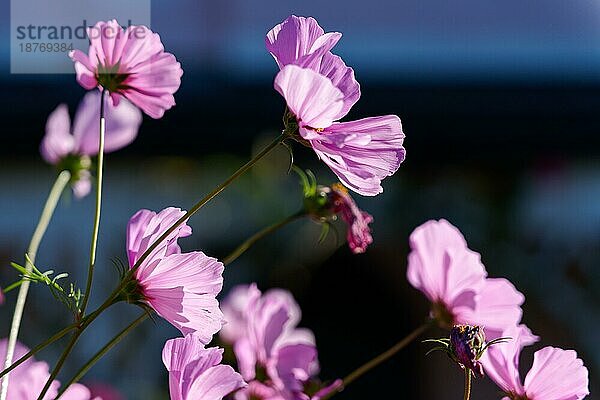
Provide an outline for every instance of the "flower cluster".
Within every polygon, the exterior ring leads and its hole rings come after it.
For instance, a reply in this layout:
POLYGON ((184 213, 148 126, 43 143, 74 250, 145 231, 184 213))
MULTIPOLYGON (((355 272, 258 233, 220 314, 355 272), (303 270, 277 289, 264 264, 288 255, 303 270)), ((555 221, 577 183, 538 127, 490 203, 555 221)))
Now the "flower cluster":
MULTIPOLYGON (((92 320, 118 300, 141 306, 147 313, 155 312, 179 330, 183 336, 166 341, 161 356, 168 373, 171 400, 220 400, 229 395, 238 400, 318 400, 329 397, 370 367, 360 368, 346 379, 324 384, 318 379, 319 365, 315 336, 309 329, 299 328, 301 309, 289 291, 275 288, 262 293, 255 284, 236 286, 220 307, 217 297, 222 290, 224 263, 199 251, 183 252, 178 241, 193 234, 187 219, 259 158, 254 159, 188 212, 171 206, 158 212, 142 209, 129 218, 126 233, 127 265, 123 265, 119 286, 96 312, 85 314, 89 293, 85 293, 81 309, 78 294, 72 345, 92 320), (233 349, 239 372, 223 362, 224 349, 208 346, 218 332, 221 340, 233 349)), ((304 210, 294 216, 307 214, 324 225, 339 216, 347 225, 347 241, 352 253, 363 253, 373 241, 370 225, 374 217, 358 208, 347 189, 368 197, 382 193, 381 180, 395 173, 405 158, 404 135, 399 117, 392 114, 339 123, 362 95, 353 70, 331 51, 343 35, 337 32, 326 33, 313 18, 291 16, 268 32, 265 44, 280 69, 274 80, 274 88, 285 98, 284 130, 279 144, 289 137, 311 148, 342 182, 323 187, 304 175, 304 210)), ((522 348, 539 340, 521 321, 524 297, 507 278, 489 278, 479 254, 470 249, 460 231, 446 220, 425 222, 411 234, 407 273, 408 281, 431 301, 430 319, 450 331, 449 338, 432 340, 466 371, 469 391, 472 374, 483 376, 485 371, 510 400, 579 400, 589 395, 587 370, 575 352, 547 346, 535 353, 532 368, 522 382, 519 373, 519 358, 522 348)), ((91 191, 92 157, 98 155, 98 182, 94 231, 87 288, 91 287, 101 203, 102 150, 109 153, 133 142, 143 118, 140 110, 157 119, 175 105, 174 94, 179 88, 183 71, 174 56, 166 52, 158 35, 146 27, 132 26, 124 29, 114 20, 98 23, 87 31, 91 43, 87 53, 77 50, 70 53, 80 85, 91 91, 83 99, 71 125, 67 106, 62 104, 49 116, 40 150, 44 160, 69 173, 75 195, 80 198, 91 191)), ((47 363, 22 357, 30 351, 18 342, 12 358, 25 360, 11 371, 8 389, 8 400, 60 399, 67 400, 102 400, 82 384, 73 384, 61 392, 59 382, 54 379, 72 347, 68 348, 51 374, 47 363)), ((0 340, 0 360, 7 358, 10 366, 13 341, 0 340)), ((28 278, 26 269, 18 265, 24 276, 5 291, 18 287, 28 278)), ((390 356, 388 351, 373 361, 380 362, 390 356)), ((0 304, 4 303, 4 293, 0 288, 0 304)), ((47 281, 53 271, 42 274, 47 281)))
POLYGON ((469 249, 465 239, 458 229, 445 220, 427 222, 415 229, 410 238, 411 252, 408 259, 407 277, 410 283, 425 294, 432 304, 431 317, 443 327, 452 327, 448 347, 449 354, 463 367, 483 377, 483 370, 493 379, 511 400, 541 400, 582 399, 588 395, 588 371, 574 351, 548 347, 536 352, 532 369, 527 376, 523 385, 520 380, 518 369, 520 352, 523 347, 532 344, 538 340, 525 325, 520 324, 524 297, 507 279, 488 278, 479 254, 469 249), (485 343, 485 336, 493 338, 491 342, 485 343))
POLYGON ((339 380, 329 386, 323 387, 316 381, 315 377, 319 369, 314 335, 310 330, 296 327, 301 318, 300 308, 290 293, 283 290, 273 289, 262 294, 256 284, 239 286, 233 289, 222 305, 227 323, 221 331, 220 336, 223 341, 232 345, 237 359, 240 371, 245 380, 249 382, 248 387, 236 393, 236 400, 282 400, 286 399, 317 400, 340 385, 339 380))

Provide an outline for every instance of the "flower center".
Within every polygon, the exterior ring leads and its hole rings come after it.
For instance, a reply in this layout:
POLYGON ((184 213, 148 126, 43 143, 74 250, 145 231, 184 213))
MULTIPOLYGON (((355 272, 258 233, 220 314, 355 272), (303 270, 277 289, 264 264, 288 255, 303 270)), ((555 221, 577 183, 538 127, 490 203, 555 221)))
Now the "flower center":
POLYGON ((438 323, 442 328, 451 329, 454 324, 455 316, 451 313, 443 302, 439 301, 433 303, 431 311, 432 316, 438 323))
POLYGON ((124 82, 126 81, 130 74, 119 72, 120 67, 120 63, 116 63, 115 65, 111 66, 107 66, 100 64, 97 69, 96 78, 100 86, 101 86, 110 92, 115 93, 126 89, 129 87, 124 82))

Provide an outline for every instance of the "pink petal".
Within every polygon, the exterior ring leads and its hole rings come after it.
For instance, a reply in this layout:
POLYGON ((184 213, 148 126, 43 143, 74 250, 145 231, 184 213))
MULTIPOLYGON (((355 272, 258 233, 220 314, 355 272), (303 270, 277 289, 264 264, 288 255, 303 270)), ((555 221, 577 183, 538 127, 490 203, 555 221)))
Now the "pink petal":
POLYGON ((219 365, 222 359, 223 350, 218 348, 211 348, 205 349, 201 342, 200 338, 194 335, 188 335, 183 338, 178 338, 167 341, 163 350, 163 361, 169 373, 169 379, 171 400, 194 400, 199 399, 218 400, 245 385, 240 375, 235 372, 230 366, 219 365))
POLYGON ((225 396, 240 388, 244 387, 245 383, 240 375, 233 370, 233 368, 227 365, 219 365, 209 369, 205 372, 193 382, 187 393, 186 400, 206 399, 207 400, 221 400, 225 396))
MULTIPOLYGON (((178 208, 170 207, 157 213, 147 210, 139 210, 130 220, 127 227, 127 246, 129 265, 133 266, 141 255, 168 229, 181 218, 185 215, 185 211, 178 208)), ((192 232, 190 227, 184 222, 159 246, 153 251, 152 256, 147 258, 146 266, 153 259, 180 252, 176 242, 178 238, 190 236, 192 232)))
POLYGON ((275 379, 275 384, 279 386, 281 390, 294 391, 302 391, 304 384, 316 371, 315 365, 317 365, 317 348, 313 345, 297 344, 283 347, 277 350, 277 361, 270 369, 270 377, 275 379))
POLYGON ((315 19, 311 17, 299 17, 292 15, 280 24, 276 25, 267 35, 265 41, 267 49, 275 59, 281 69, 286 65, 294 63, 303 56, 311 54, 320 51, 327 52, 332 49, 341 37, 340 33, 331 33, 325 34, 323 29, 320 27, 315 19))
MULTIPOLYGON (((408 258, 407 278, 412 285, 421 291, 433 302, 442 302, 447 306, 452 306, 456 301, 462 306, 466 306, 466 295, 472 299, 484 283, 486 272, 478 254, 468 249, 464 238, 460 231, 444 219, 437 221, 428 221, 414 230, 410 237, 410 245, 412 250, 408 258)), ((470 308, 475 308, 473 303, 470 308)))
POLYGON ((154 268, 141 269, 136 270, 136 277, 143 289, 143 294, 156 312, 180 330, 183 334, 194 333, 205 343, 209 342, 214 334, 221 329, 223 322, 223 317, 215 296, 221 291, 223 280, 222 276, 223 264, 201 252, 192 252, 181 254, 172 254, 160 260, 154 268))
POLYGON ((521 325, 512 327, 503 332, 502 336, 510 338, 507 342, 499 343, 490 347, 482 356, 481 361, 487 375, 506 393, 512 392, 520 395, 524 395, 524 389, 520 379, 519 368, 519 358, 522 348, 538 341, 539 337, 533 335, 527 326, 521 325))
POLYGON ((40 152, 45 161, 51 164, 57 164, 60 160, 74 151, 75 145, 75 140, 71 134, 70 123, 70 119, 67 106, 61 103, 49 116, 46 125, 46 132, 40 146, 40 152))
POLYGON ((131 26, 124 30, 119 25, 115 19, 107 22, 98 22, 95 26, 88 29, 88 35, 90 39, 90 46, 87 55, 77 50, 69 53, 75 64, 77 78, 81 85, 88 89, 98 86, 95 76, 100 68, 110 68, 117 67, 117 74, 121 74, 124 79, 120 88, 110 88, 117 93, 110 93, 116 106, 120 95, 125 97, 153 118, 159 118, 175 104, 173 94, 178 90, 183 72, 180 65, 172 54, 165 52, 159 36, 146 27, 142 26, 131 26))
POLYGON ((339 56, 329 53, 323 55, 319 69, 319 73, 329 79, 335 87, 336 87, 343 93, 344 101, 343 99, 344 104, 340 113, 336 116, 335 120, 343 118, 357 101, 361 95, 359 83, 355 80, 354 72, 352 68, 346 66, 343 60, 339 56))
POLYGON ((299 121, 301 135, 306 139, 320 136, 314 129, 329 127, 343 108, 343 93, 334 86, 329 79, 311 70, 298 67, 294 65, 288 65, 277 74, 274 85, 276 90, 284 97, 289 108, 299 121))
MULTIPOLYGON (((245 316, 245 311, 252 297, 254 292, 258 290, 255 285, 238 285, 232 289, 221 303, 221 309, 224 315, 225 323, 219 334, 220 338, 225 342, 231 344, 244 337, 247 333, 245 328, 247 323, 245 316)), ((260 291, 257 295, 260 296, 260 291)))
POLYGON ((565 350, 553 347, 546 347, 534 353, 534 361, 531 369, 528 373, 525 379, 525 390, 528 398, 535 400, 577 400, 585 398, 589 393, 589 386, 588 370, 584 365, 582 360, 577 357, 577 353, 572 350, 565 350))
POLYGON ((485 326, 486 337, 490 340, 503 336, 503 333, 507 328, 515 326, 520 322, 522 315, 522 311, 521 306, 525 300, 523 294, 518 291, 510 281, 502 278, 491 279, 487 278, 484 283, 475 299, 476 303, 475 309, 467 308, 458 312, 457 321, 461 323, 467 323, 485 326))
MULTIPOLYGON (((138 129, 142 121, 142 114, 137 108, 127 101, 120 102, 119 106, 113 106, 112 101, 105 99, 105 116, 106 120, 105 143, 105 152, 108 153, 124 147, 131 143, 137 136, 138 129)), ((79 106, 76 113, 73 126, 73 133, 78 146, 77 153, 91 156, 98 154, 99 132, 99 120, 100 102, 101 94, 97 90, 86 94, 79 106)))
POLYGON ((383 116, 367 118, 355 121, 342 123, 334 123, 320 135, 310 141, 313 148, 317 154, 333 171, 344 185, 357 193, 368 196, 373 196, 382 192, 381 181, 386 177, 395 173, 404 159, 405 151, 402 145, 404 138, 399 118, 395 116, 383 116))
POLYGON ((244 379, 249 381, 255 378, 257 358, 257 353, 253 345, 248 338, 241 338, 235 342, 233 346, 237 361, 239 370, 244 379))
POLYGON ((86 89, 89 90, 93 89, 98 86, 95 74, 96 68, 91 64, 89 57, 79 50, 74 50, 69 53, 69 57, 74 61, 74 65, 76 73, 76 79, 79 84, 86 89))

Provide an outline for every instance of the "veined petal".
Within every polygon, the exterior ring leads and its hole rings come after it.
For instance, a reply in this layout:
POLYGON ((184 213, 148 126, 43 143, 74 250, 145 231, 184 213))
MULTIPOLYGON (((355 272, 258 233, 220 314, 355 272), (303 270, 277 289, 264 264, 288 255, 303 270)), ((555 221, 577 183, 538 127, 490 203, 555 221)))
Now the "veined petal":
POLYGON ((136 277, 148 302, 156 312, 180 330, 184 334, 195 333, 204 343, 208 343, 214 334, 220 330, 223 323, 223 316, 219 308, 216 296, 222 289, 223 277, 222 279, 223 264, 201 252, 190 252, 192 253, 173 254, 160 260, 156 266, 148 271, 140 270, 136 271, 136 277))
POLYGON ((295 63, 300 58, 310 54, 327 52, 333 48, 337 42, 341 38, 341 34, 336 32, 325 34, 323 29, 319 25, 315 19, 311 17, 300 17, 292 15, 269 31, 265 39, 265 43, 268 50, 272 55, 280 68, 281 69, 286 65, 295 63))
POLYGON ((344 185, 355 192, 367 196, 373 196, 382 192, 381 181, 386 177, 395 173, 406 155, 403 145, 404 136, 399 118, 393 115, 388 116, 374 117, 343 123, 334 123, 326 129, 322 134, 310 141, 313 148, 317 154, 333 171, 344 185))
POLYGON ((169 373, 169 379, 171 400, 194 400, 198 399, 217 400, 246 385, 240 375, 233 370, 230 366, 220 365, 222 358, 223 350, 218 348, 211 348, 205 349, 198 337, 192 334, 181 338, 172 339, 166 342, 163 352, 163 361, 169 373))
POLYGON ((588 370, 584 365, 582 360, 577 357, 577 353, 572 350, 565 350, 553 347, 546 347, 534 353, 534 361, 531 369, 526 376, 524 385, 527 397, 534 400, 577 400, 585 398, 589 393, 589 386, 588 370))
POLYGON ((99 86, 109 90, 114 105, 117 105, 119 96, 124 96, 152 118, 159 118, 175 104, 173 94, 178 90, 183 72, 179 63, 173 55, 165 52, 159 35, 144 26, 130 26, 125 30, 114 20, 106 22, 99 22, 88 30, 90 45, 87 55, 78 50, 72 51, 70 55, 74 62, 78 80, 87 90, 99 86))
POLYGON ((277 74, 274 85, 276 90, 284 97, 290 110, 298 119, 301 135, 306 139, 320 136, 315 130, 329 127, 343 108, 343 93, 333 85, 329 79, 309 69, 304 69, 294 65, 288 65, 277 74))
POLYGON ((347 67, 342 58, 331 53, 327 53, 323 55, 319 68, 319 72, 331 80, 332 84, 342 92, 344 97, 344 104, 340 113, 335 119, 337 120, 344 117, 361 96, 360 86, 355 77, 353 69, 349 67, 347 67))
MULTIPOLYGON (((129 265, 133 266, 145 251, 169 228, 185 215, 185 211, 178 208, 170 207, 156 213, 149 210, 140 210, 130 219, 127 228, 127 248, 129 265)), ((192 232, 191 228, 184 222, 176 229, 153 251, 152 256, 146 259, 145 266, 150 263, 153 259, 180 252, 176 242, 178 238, 190 236, 192 232)), ((140 269, 146 269, 141 266, 140 269)))
POLYGON ((209 400, 220 400, 227 395, 238 389, 242 388, 246 385, 241 376, 228 365, 217 365, 207 370, 194 380, 187 391, 187 396, 183 399, 188 400, 204 399, 209 400))
POLYGON ((525 393, 520 377, 519 370, 519 361, 520 353, 523 347, 528 346, 538 341, 540 338, 532 334, 528 327, 524 325, 509 327, 501 336, 510 338, 508 341, 491 346, 483 354, 481 361, 487 375, 506 393, 514 393, 520 395, 525 393))

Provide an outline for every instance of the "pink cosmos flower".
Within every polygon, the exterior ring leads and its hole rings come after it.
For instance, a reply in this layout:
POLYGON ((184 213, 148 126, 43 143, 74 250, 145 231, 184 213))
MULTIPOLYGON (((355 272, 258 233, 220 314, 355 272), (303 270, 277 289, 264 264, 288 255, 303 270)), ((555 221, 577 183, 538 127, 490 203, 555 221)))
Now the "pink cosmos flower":
POLYGON ((0 288, 0 305, 2 305, 3 304, 5 300, 5 296, 3 292, 2 288, 0 288))
POLYGON ((373 222, 373 217, 367 212, 360 210, 346 189, 341 184, 332 184, 333 211, 341 217, 347 225, 347 242, 352 252, 356 254, 365 252, 367 248, 373 241, 369 224, 373 222))
POLYGON ((551 347, 547 347, 535 352, 532 367, 526 376, 523 385, 519 372, 519 359, 522 348, 536 342, 539 338, 533 335, 526 326, 520 325, 506 331, 505 335, 511 337, 510 341, 489 348, 481 359, 486 373, 503 391, 506 396, 502 400, 579 400, 585 398, 589 393, 588 371, 575 351, 551 347))
MULTIPOLYGON (((63 104, 59 105, 49 116, 46 125, 46 132, 40 146, 40 152, 45 161, 49 163, 71 171, 72 175, 72 184, 75 195, 79 198, 83 197, 91 191, 91 183, 89 169, 91 163, 89 157, 97 155, 99 138, 98 129, 98 114, 100 106, 100 92, 91 92, 86 94, 77 109, 72 127, 71 125, 67 105, 63 104)), ((114 107, 110 101, 106 100, 105 111, 107 118, 105 142, 105 152, 112 152, 127 146, 136 138, 142 119, 141 111, 126 100, 114 107)))
POLYGON ((484 326, 487 339, 499 338, 504 330, 519 323, 522 315, 521 306, 525 298, 508 280, 500 278, 493 279, 487 278, 487 273, 480 259, 480 255, 467 247, 467 243, 460 231, 444 219, 437 221, 428 221, 414 230, 410 237, 411 252, 408 258, 407 278, 412 285, 425 294, 432 303, 432 316, 442 325, 446 327, 463 324, 484 326))
POLYGON ((354 71, 345 65, 342 59, 329 51, 342 35, 338 33, 325 33, 314 19, 292 16, 271 30, 266 39, 267 47, 281 68, 275 79, 275 88, 285 99, 290 113, 288 125, 294 125, 302 140, 306 141, 347 187, 363 195, 373 196, 382 192, 381 181, 398 169, 405 156, 403 145, 404 136, 399 118, 393 115, 374 117, 348 122, 334 122, 344 117, 360 97, 360 88, 354 77, 354 71))
MULTIPOLYGON (((176 327, 184 334, 195 333, 204 343, 208 343, 216 332, 221 329, 223 318, 216 296, 221 291, 223 280, 222 276, 223 264, 201 252, 182 253, 176 239, 191 235, 191 228, 184 223, 170 235, 139 265, 134 274, 137 285, 135 293, 128 293, 128 301, 143 303, 153 308, 158 314, 176 327)), ((127 248, 129 264, 132 268, 145 251, 172 225, 186 213, 180 209, 170 207, 157 213, 147 210, 140 210, 130 219, 127 229, 127 248)))
MULTIPOLYGON (((36 361, 33 357, 29 359, 16 368, 10 373, 7 398, 11 400, 36 400, 41 392, 50 375, 48 364, 42 361, 36 361)), ((84 386, 80 384, 72 384, 61 397, 61 400, 90 400, 91 396, 90 391, 84 386)), ((60 382, 54 380, 44 398, 44 400, 51 400, 55 398, 58 393, 60 382)), ((28 348, 17 341, 13 358, 15 361, 29 352, 28 348)), ((8 339, 2 339, 0 342, 0 359, 5 359, 8 339)), ((97 397, 93 400, 103 400, 97 397)))
POLYGON ((326 163, 338 177, 342 183, 350 189, 362 195, 373 196, 382 193, 381 180, 393 174, 399 167, 404 158, 405 151, 402 145, 404 138, 399 117, 393 115, 374 117, 348 122, 333 122, 345 116, 345 106, 346 94, 327 77, 310 69, 302 68, 295 65, 286 65, 275 78, 275 89, 285 98, 288 108, 295 119, 301 138, 309 143, 322 161, 326 163))
POLYGON ((203 342, 196 336, 191 334, 181 338, 171 339, 166 342, 162 354, 163 362, 169 373, 170 400, 218 400, 238 389, 244 387, 245 383, 240 375, 227 365, 221 365, 223 350, 218 348, 205 348, 203 342))
POLYGON ((114 20, 106 22, 99 22, 93 27, 88 28, 87 34, 90 40, 90 47, 87 54, 79 50, 70 51, 69 55, 74 62, 78 82, 86 89, 90 90, 97 87, 108 90, 115 104, 119 102, 120 95, 125 97, 153 118, 161 118, 166 110, 175 105, 173 94, 178 90, 183 72, 179 63, 173 55, 164 51, 159 35, 144 26, 132 26, 124 29, 114 20))
MULTIPOLYGON (((233 344, 240 371, 245 380, 249 382, 249 387, 236 393, 236 400, 256 399, 310 399, 311 397, 303 392, 305 386, 317 373, 319 368, 314 336, 310 330, 297 328, 301 315, 300 308, 288 291, 274 289, 262 294, 254 284, 249 286, 240 286, 235 288, 223 304, 223 311, 227 322, 221 334, 223 340, 233 344), (265 372, 266 377, 257 376, 257 370, 265 372)), ((340 386, 338 382, 329 389, 334 390, 340 386)), ((323 396, 325 392, 321 391, 316 396, 323 396)))

